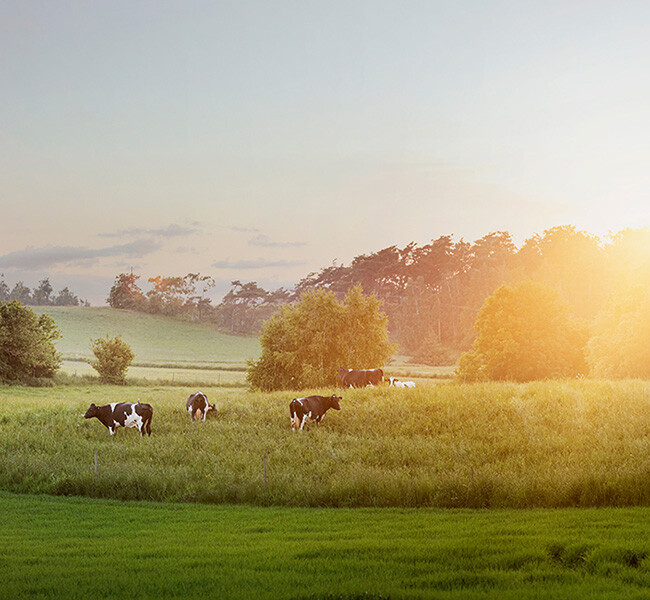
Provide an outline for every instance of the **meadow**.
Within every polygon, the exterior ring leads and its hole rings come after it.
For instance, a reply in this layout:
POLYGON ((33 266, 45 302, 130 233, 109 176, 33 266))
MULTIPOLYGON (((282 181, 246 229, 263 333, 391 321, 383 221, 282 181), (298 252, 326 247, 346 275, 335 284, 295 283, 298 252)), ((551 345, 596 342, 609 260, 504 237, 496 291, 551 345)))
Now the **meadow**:
POLYGON ((84 360, 93 357, 90 345, 90 338, 120 335, 133 349, 135 356, 135 364, 170 364, 177 368, 188 366, 216 367, 245 366, 246 359, 255 359, 261 351, 257 337, 232 336, 216 331, 214 326, 184 321, 167 317, 126 310, 119 310, 106 307, 69 307, 35 306, 30 308, 37 314, 49 314, 62 332, 62 338, 56 342, 57 350, 68 360, 84 360))
MULTIPOLYGON (((288 404, 295 393, 258 394, 240 389, 211 388, 203 390, 218 407, 218 416, 204 423, 191 423, 184 409, 185 399, 195 388, 83 386, 44 388, 0 388, 0 489, 10 492, 84 496, 102 498, 208 503, 243 503, 263 506, 499 508, 625 506, 650 505, 650 387, 643 381, 609 382, 574 380, 517 384, 432 384, 405 391, 386 387, 358 390, 340 390, 342 411, 329 411, 320 425, 309 426, 303 433, 290 430, 288 404), (89 404, 140 400, 154 406, 152 438, 141 439, 136 430, 119 429, 113 438, 97 420, 81 418, 89 404), (98 455, 98 470, 94 471, 94 452, 98 455)), ((328 395, 336 390, 316 390, 328 395)))
POLYGON ((66 358, 58 384, 51 388, 0 387, 0 597, 69 598, 282 598, 383 600, 390 598, 645 598, 650 584, 650 441, 650 384, 640 381, 541 381, 528 384, 462 384, 450 378, 454 368, 423 367, 396 356, 385 369, 386 374, 417 381, 416 389, 328 389, 264 394, 244 389, 245 361, 260 352, 257 340, 225 336, 208 327, 124 311, 47 307, 65 334, 58 347, 66 358), (136 350, 136 366, 129 368, 127 386, 100 386, 87 363, 90 337, 121 334, 136 350), (140 400, 154 405, 153 436, 141 439, 137 431, 120 429, 111 437, 99 421, 82 417, 89 404, 140 400), (292 397, 335 392, 343 396, 341 412, 329 410, 322 423, 293 433, 287 408, 292 397), (200 389, 218 406, 218 417, 192 424, 184 408, 187 395, 200 389))
POLYGON ((648 508, 563 510, 491 511, 416 509, 301 509, 240 506, 194 506, 165 503, 107 501, 0 493, 0 574, 2 598, 173 598, 375 600, 441 598, 520 599, 533 598, 646 598, 650 583, 649 512, 648 508))

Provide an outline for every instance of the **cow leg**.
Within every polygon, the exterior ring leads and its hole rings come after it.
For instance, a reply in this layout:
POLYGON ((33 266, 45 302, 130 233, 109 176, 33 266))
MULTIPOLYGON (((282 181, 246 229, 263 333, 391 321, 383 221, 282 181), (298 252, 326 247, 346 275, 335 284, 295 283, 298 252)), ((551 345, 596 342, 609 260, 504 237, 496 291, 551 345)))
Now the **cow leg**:
POLYGON ((149 418, 146 422, 146 430, 149 437, 151 436, 151 418, 149 418))
POLYGON ((307 414, 304 414, 302 418, 302 421, 300 427, 301 432, 304 428, 305 423, 307 418, 307 414))

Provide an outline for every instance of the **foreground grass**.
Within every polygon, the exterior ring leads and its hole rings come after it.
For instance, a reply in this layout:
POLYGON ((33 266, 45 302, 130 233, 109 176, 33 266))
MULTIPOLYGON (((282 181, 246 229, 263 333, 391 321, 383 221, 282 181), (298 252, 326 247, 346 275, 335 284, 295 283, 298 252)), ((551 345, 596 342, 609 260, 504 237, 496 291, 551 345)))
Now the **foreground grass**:
POLYGON ((218 418, 204 423, 189 423, 184 401, 195 388, 75 386, 40 389, 0 388, 0 489, 15 492, 148 500, 295 506, 420 506, 486 508, 570 507, 650 505, 650 396, 647 384, 635 381, 621 382, 569 381, 526 384, 456 385, 442 384, 408 390, 389 389, 343 390, 342 411, 329 411, 322 423, 298 434, 289 429, 288 403, 295 393, 264 394, 218 388, 204 390, 219 409, 218 418), (134 401, 140 398, 154 406, 153 436, 142 440, 135 430, 120 429, 112 438, 97 420, 84 420, 81 416, 91 402, 134 401), (94 451, 98 452, 98 472, 94 474, 94 451), (266 484, 263 466, 266 457, 266 484))
POLYGON ((650 580, 650 509, 580 509, 516 511, 485 511, 414 509, 290 509, 222 506, 218 507, 70 499, 0 494, 0 578, 3 598, 199 598, 246 599, 312 598, 351 599, 484 598, 646 598, 650 580))

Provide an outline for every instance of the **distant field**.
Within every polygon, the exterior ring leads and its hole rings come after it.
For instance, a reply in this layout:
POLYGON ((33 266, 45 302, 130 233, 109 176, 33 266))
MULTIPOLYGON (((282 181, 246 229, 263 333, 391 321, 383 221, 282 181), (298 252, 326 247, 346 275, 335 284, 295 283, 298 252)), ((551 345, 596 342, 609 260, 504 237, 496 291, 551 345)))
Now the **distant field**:
MULTIPOLYGON (((291 398, 311 392, 252 393, 241 389, 202 388, 219 409, 218 419, 191 424, 183 406, 193 387, 135 386, 59 386, 52 388, 0 387, 0 489, 15 492, 150 500, 295 506, 364 506, 500 508, 619 506, 650 505, 650 385, 642 381, 609 382, 572 380, 521 384, 462 384, 443 382, 404 391, 385 387, 357 390, 335 390, 343 397, 341 411, 329 411, 321 424, 298 434, 290 430, 288 406, 291 398), (97 420, 84 420, 81 416, 91 402, 135 401, 140 398, 154 406, 153 436, 142 440, 135 430, 119 429, 113 438, 97 420), (100 464, 96 476, 92 465, 95 450, 100 464), (263 460, 267 456, 267 481, 264 485, 263 460)), ((334 388, 312 391, 331 395, 334 388)))
POLYGON ((173 598, 361 600, 447 598, 517 599, 540 598, 646 598, 650 583, 650 508, 518 511, 508 510, 483 511, 415 509, 295 509, 222 506, 218 507, 91 500, 0 494, 0 579, 4 598, 173 598))
POLYGON ((62 307, 30 307, 38 314, 46 313, 52 317, 64 335, 57 343, 57 348, 66 359, 92 358, 92 353, 89 347, 91 338, 120 335, 132 348, 135 354, 135 363, 173 363, 183 366, 201 365, 212 366, 244 365, 247 359, 255 359, 260 353, 258 338, 232 336, 217 332, 213 326, 180 321, 172 318, 110 308, 62 307))
MULTIPOLYGON (((246 386, 246 370, 232 370, 228 368, 223 369, 216 366, 212 368, 193 368, 183 365, 161 367, 151 366, 146 367, 132 366, 127 370, 127 382, 135 382, 140 385, 145 385, 149 383, 153 385, 158 385, 162 382, 169 384, 178 384, 208 386, 246 386)), ((87 376, 96 377, 97 373, 87 362, 73 361, 63 361, 61 371, 67 375, 82 377, 87 376)))

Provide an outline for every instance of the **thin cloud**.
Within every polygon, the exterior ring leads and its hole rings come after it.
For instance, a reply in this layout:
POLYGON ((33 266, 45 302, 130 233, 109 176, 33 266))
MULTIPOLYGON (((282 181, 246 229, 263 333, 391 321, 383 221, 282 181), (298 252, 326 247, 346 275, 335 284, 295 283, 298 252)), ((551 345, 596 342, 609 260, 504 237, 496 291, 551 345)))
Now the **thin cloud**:
POLYGON ((166 227, 160 228, 132 228, 119 230, 113 233, 107 233, 97 234, 101 237, 124 237, 147 236, 167 238, 172 237, 187 236, 198 233, 200 231, 198 222, 192 222, 187 225, 172 224, 166 227))
POLYGON ((36 248, 30 247, 0 256, 0 268, 10 268, 34 270, 65 264, 82 263, 108 257, 123 257, 140 258, 153 252, 161 247, 160 243, 150 239, 143 239, 126 244, 94 249, 85 247, 51 246, 36 248))
POLYGON ((260 232, 260 229, 256 228, 240 227, 236 226, 232 226, 226 228, 230 230, 230 231, 237 232, 252 233, 256 233, 260 232))
POLYGON ((232 261, 229 259, 218 261, 212 263, 212 267, 219 269, 239 269, 243 270, 247 269, 270 268, 286 268, 304 265, 307 261, 290 261, 286 260, 268 261, 265 259, 255 259, 232 261))
POLYGON ((260 233, 260 234, 249 240, 248 244, 252 246, 285 248, 288 247, 299 247, 308 245, 304 242, 292 241, 280 242, 276 242, 269 239, 267 235, 260 233))

